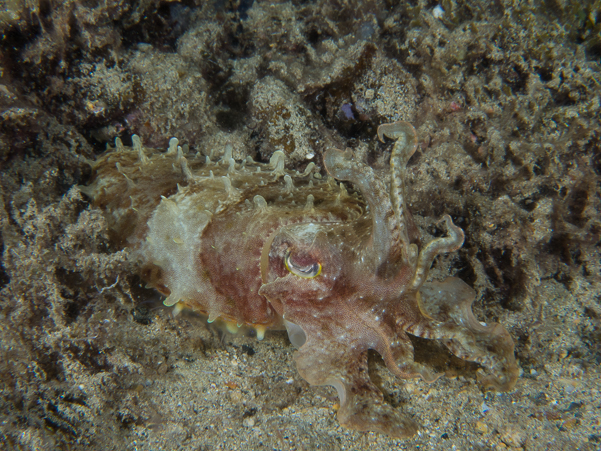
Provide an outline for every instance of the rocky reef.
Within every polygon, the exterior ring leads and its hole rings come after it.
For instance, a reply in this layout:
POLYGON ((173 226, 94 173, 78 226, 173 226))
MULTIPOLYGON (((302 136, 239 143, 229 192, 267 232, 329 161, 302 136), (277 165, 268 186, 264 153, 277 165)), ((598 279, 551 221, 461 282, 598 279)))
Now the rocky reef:
POLYGON ((0 62, 0 215, 2 254, 0 270, 0 439, 11 449, 154 449, 176 445, 182 449, 238 448, 244 441, 255 449, 437 448, 597 449, 601 440, 598 381, 601 358, 600 254, 601 98, 601 5, 598 1, 488 2, 289 1, 145 1, 63 2, 9 0, 0 12, 1 47, 0 62), (303 173, 313 162, 315 173, 325 176, 324 153, 329 149, 346 149, 378 171, 388 167, 393 144, 376 143, 380 124, 406 120, 415 125, 418 147, 406 170, 408 208, 425 243, 446 234, 438 219, 447 213, 465 233, 465 243, 458 252, 437 258, 429 275, 431 282, 455 275, 475 289, 474 313, 480 322, 503 324, 515 342, 520 373, 515 390, 507 394, 483 393, 475 382, 479 366, 454 357, 441 344, 410 335, 418 360, 447 375, 432 384, 394 379, 377 353, 367 352, 367 371, 388 404, 407 413, 421 427, 418 436, 400 441, 375 433, 348 432, 335 422, 336 396, 332 388, 310 388, 295 371, 286 333, 269 331, 260 344, 251 332, 232 335, 188 311, 174 317, 159 295, 138 277, 129 252, 114 236, 104 215, 75 187, 89 184, 94 161, 118 138, 129 147, 136 133, 147 147, 166 149, 174 135, 190 155, 216 160, 229 151, 237 164, 249 157, 262 164, 283 153, 287 169, 303 173))

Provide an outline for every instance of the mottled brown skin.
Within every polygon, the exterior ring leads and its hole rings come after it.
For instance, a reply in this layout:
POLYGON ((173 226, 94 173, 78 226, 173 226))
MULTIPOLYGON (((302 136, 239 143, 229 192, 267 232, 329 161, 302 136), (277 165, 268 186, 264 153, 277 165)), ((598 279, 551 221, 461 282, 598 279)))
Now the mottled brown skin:
POLYGON ((94 166, 95 176, 92 185, 83 189, 106 211, 115 239, 132 247, 147 281, 167 296, 165 304, 185 306, 209 315, 209 322, 219 317, 237 327, 244 324, 256 327, 260 339, 265 327, 286 328, 293 344, 299 349, 295 358, 300 375, 313 385, 333 385, 340 396, 339 420, 343 425, 358 430, 378 431, 396 437, 410 436, 418 429, 415 422, 383 401, 383 395, 371 381, 367 369, 367 349, 378 351, 390 371, 401 378, 419 377, 431 382, 439 376, 413 359, 413 348, 407 334, 442 341, 455 355, 483 366, 479 378, 484 387, 509 391, 515 384, 517 372, 511 337, 500 324, 482 325, 472 315, 473 290, 457 278, 425 283, 428 271, 435 256, 458 249, 463 243, 463 232, 444 216, 449 236, 421 245, 406 205, 404 189, 405 167, 417 144, 414 128, 408 123, 382 125, 377 134, 382 141, 386 136, 395 140, 389 172, 375 170, 355 158, 351 151, 328 150, 323 160, 330 177, 323 179, 309 170, 302 174, 283 169, 283 154, 276 153, 269 166, 253 162, 235 163, 228 152, 219 163, 206 162, 199 157, 186 158, 173 140, 167 153, 148 154, 136 140, 134 152, 121 148, 102 157, 94 166), (350 192, 333 179, 348 181, 358 192, 350 192))

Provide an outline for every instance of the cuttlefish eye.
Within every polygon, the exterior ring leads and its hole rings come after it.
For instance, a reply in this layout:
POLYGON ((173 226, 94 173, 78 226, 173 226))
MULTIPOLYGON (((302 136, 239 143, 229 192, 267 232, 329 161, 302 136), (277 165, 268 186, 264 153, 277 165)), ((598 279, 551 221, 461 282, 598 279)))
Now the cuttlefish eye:
POLYGON ((289 249, 285 252, 284 260, 286 269, 297 276, 304 278, 312 278, 316 277, 320 274, 322 269, 321 264, 313 259, 309 256, 299 255, 292 257, 289 249))

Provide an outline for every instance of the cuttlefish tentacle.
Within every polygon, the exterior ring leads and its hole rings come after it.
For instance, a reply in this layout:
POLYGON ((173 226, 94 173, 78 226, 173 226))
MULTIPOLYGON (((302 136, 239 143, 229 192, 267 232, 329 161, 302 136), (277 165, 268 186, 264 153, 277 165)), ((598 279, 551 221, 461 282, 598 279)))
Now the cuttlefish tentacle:
POLYGON ((324 164, 329 174, 339 180, 349 181, 357 186, 368 204, 372 217, 373 231, 364 256, 373 258, 375 267, 379 268, 388 261, 389 254, 394 247, 393 233, 396 228, 394 217, 388 213, 392 210, 391 200, 387 193, 385 182, 382 178, 377 176, 374 170, 366 164, 355 160, 353 151, 348 148, 345 152, 335 149, 330 149, 324 153, 324 164))
POLYGON ((391 169, 390 178, 390 195, 392 206, 396 221, 397 230, 398 237, 396 241, 402 250, 404 263, 413 264, 416 256, 416 252, 414 248, 410 247, 410 241, 408 231, 408 211, 406 203, 405 185, 407 168, 408 161, 415 152, 417 145, 417 135, 413 126, 406 122, 394 122, 396 123, 383 124, 378 127, 377 134, 381 142, 384 142, 384 137, 396 140, 391 153, 390 164, 391 169))
POLYGON ((411 285, 411 289, 418 290, 425 281, 434 259, 440 254, 454 251, 461 247, 464 241, 464 234, 461 228, 454 225, 450 217, 446 215, 442 218, 448 229, 448 236, 436 239, 428 243, 419 253, 415 263, 415 250, 409 242, 407 230, 407 211, 405 190, 406 170, 407 164, 417 147, 417 136, 414 127, 405 121, 380 125, 377 132, 379 140, 384 142, 384 137, 396 140, 391 156, 391 198, 393 210, 400 228, 401 238, 400 243, 404 248, 405 261, 415 266, 415 272, 411 285))
POLYGON ((328 173, 338 180, 350 181, 358 187, 369 206, 372 215, 373 231, 370 244, 376 259, 375 263, 378 273, 386 274, 386 265, 393 267, 396 263, 414 264, 417 256, 417 248, 410 244, 408 229, 409 223, 405 192, 406 164, 417 148, 417 139, 414 127, 405 121, 381 125, 378 129, 378 136, 382 140, 386 137, 396 140, 391 156, 390 187, 385 183, 369 165, 354 160, 354 153, 349 148, 345 151, 330 149, 324 155, 324 164, 328 173))
POLYGON ((455 225, 449 215, 444 215, 442 219, 445 223, 448 231, 448 236, 437 238, 431 241, 420 251, 413 279, 411 285, 411 289, 417 290, 422 286, 426 279, 430 268, 435 258, 440 254, 454 251, 458 249, 463 245, 464 239, 464 233, 462 229, 455 225))

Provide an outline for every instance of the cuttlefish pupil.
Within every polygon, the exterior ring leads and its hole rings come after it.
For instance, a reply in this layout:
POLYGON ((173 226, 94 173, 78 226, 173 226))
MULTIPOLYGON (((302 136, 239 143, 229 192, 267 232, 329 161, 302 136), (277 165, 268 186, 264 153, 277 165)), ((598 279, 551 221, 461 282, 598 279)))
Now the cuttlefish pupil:
POLYGON ((313 278, 320 275, 322 268, 320 263, 313 260, 307 256, 295 256, 295 262, 291 257, 291 252, 289 248, 285 253, 284 260, 286 269, 294 275, 304 278, 313 278))

